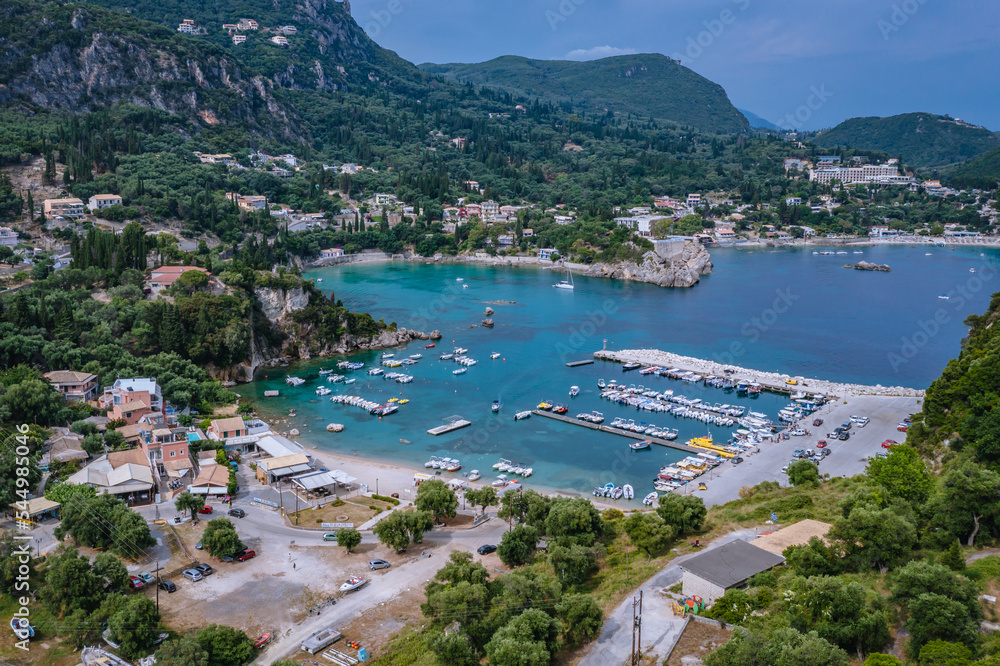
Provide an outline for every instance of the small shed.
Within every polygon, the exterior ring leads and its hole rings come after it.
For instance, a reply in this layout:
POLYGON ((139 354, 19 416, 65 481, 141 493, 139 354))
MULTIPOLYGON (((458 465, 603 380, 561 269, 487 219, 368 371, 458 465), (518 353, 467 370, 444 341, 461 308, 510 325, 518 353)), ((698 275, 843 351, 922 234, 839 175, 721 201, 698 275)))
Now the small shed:
POLYGON ((750 577, 784 563, 784 557, 755 546, 741 540, 737 540, 704 552, 681 563, 683 592, 687 596, 700 596, 706 605, 713 603, 729 589, 743 586, 750 577))

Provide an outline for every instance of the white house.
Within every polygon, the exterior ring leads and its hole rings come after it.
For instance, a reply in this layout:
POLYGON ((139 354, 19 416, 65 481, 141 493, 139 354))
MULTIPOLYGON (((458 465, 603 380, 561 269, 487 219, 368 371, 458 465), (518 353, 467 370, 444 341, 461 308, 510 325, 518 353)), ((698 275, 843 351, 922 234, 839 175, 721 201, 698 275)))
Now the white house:
POLYGON ((18 244, 18 233, 10 228, 8 227, 0 227, 0 246, 13 247, 18 244))
POLYGON ((559 253, 555 248, 544 248, 539 250, 539 254, 538 256, 540 260, 552 260, 552 256, 559 253))
POLYGON ((123 202, 121 195, 109 194, 97 194, 89 198, 88 204, 88 208, 92 211, 102 210, 115 205, 121 205, 123 202))

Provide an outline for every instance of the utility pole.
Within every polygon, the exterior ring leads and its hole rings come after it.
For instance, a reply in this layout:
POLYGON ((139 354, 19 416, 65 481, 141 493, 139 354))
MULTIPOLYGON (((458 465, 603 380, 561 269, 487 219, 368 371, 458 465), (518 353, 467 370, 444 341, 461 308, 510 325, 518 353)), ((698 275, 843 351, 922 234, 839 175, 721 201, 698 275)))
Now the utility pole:
POLYGON ((641 589, 638 599, 633 596, 633 616, 632 639, 632 654, 630 662, 631 666, 638 666, 641 659, 641 623, 643 593, 641 589))
POLYGON ((160 572, 159 574, 160 569, 158 559, 156 561, 156 581, 157 585, 156 590, 156 604, 157 612, 159 612, 159 605, 158 600, 159 594, 160 572))

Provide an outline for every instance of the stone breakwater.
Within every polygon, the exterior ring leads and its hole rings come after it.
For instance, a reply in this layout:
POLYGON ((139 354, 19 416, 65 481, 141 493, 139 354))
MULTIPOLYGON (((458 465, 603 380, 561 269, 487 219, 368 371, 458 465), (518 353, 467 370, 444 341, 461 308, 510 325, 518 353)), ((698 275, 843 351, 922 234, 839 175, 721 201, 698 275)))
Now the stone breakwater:
POLYGON ((885 387, 880 385, 872 386, 832 382, 823 380, 798 377, 778 373, 764 372, 671 353, 662 350, 647 349, 641 350, 599 351, 593 355, 597 359, 624 363, 631 362, 646 365, 689 370, 703 375, 728 376, 734 379, 758 382, 767 389, 782 392, 803 391, 812 394, 822 394, 829 397, 841 397, 866 395, 883 396, 924 397, 926 391, 904 387, 885 387), (787 384, 789 380, 797 381, 795 385, 787 384), (728 369, 730 375, 725 374, 728 369))
POLYGON ((845 264, 844 268, 867 271, 891 272, 891 267, 887 265, 880 265, 865 261, 862 261, 856 264, 845 264))

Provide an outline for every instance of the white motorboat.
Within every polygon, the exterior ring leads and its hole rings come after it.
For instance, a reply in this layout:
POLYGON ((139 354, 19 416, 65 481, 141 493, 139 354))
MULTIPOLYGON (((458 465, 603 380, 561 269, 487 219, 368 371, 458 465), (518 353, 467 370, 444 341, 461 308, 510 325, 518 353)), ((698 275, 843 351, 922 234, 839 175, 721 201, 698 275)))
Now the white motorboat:
POLYGON ((292 376, 288 376, 285 381, 288 384, 292 386, 299 386, 305 383, 305 380, 301 378, 292 376))
POLYGON ((455 281, 462 282, 464 281, 464 279, 460 277, 455 279, 457 280, 455 281))
POLYGON ((394 357, 394 353, 383 353, 381 356, 382 359, 389 359, 394 357))
POLYGON ((469 287, 469 285, 467 284, 462 284, 463 288, 468 289, 469 287))
POLYGON ((471 470, 467 478, 470 481, 475 481, 481 478, 481 474, 480 474, 479 470, 471 470))
POLYGON ((643 504, 647 506, 651 506, 658 501, 659 495, 655 491, 648 494, 643 500, 643 504))
POLYGON ((385 371, 381 368, 376 368, 371 368, 368 372, 369 375, 373 376, 377 376, 382 375, 385 371))
POLYGON ((569 394, 571 397, 579 394, 580 390, 579 386, 572 386, 570 389, 569 394))
POLYGON ((319 376, 325 376, 333 373, 335 371, 332 369, 320 369, 318 373, 319 376))
POLYGON ((422 358, 422 354, 418 353, 417 354, 413 354, 408 358, 413 359, 420 359, 422 358))
POLYGON ((344 382, 346 384, 352 384, 356 382, 357 380, 354 378, 347 378, 349 379, 345 379, 344 382))
POLYGON ((515 414, 515 420, 523 420, 529 418, 531 415, 531 411, 522 411, 515 414))
POLYGON ((463 367, 452 371, 453 375, 458 375, 463 374, 467 372, 467 367, 463 367))
POLYGON ((318 395, 323 396, 332 393, 331 389, 328 388, 324 386, 320 386, 322 387, 317 388, 315 392, 318 395))
POLYGON ((491 352, 490 358, 495 360, 496 359, 501 357, 501 354, 496 352, 492 353, 491 352))
POLYGON ((352 577, 339 587, 342 593, 347 593, 355 591, 367 584, 368 580, 362 577, 352 577))
POLYGON ((626 484, 622 487, 624 499, 629 500, 634 499, 634 489, 630 484, 626 484))

